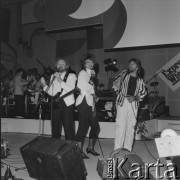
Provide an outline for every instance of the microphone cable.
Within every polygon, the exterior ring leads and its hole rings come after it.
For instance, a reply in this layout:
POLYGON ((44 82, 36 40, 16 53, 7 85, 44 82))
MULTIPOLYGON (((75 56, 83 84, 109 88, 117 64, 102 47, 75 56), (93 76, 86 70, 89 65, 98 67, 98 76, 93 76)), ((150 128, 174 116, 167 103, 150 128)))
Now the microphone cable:
MULTIPOLYGON (((154 157, 154 154, 153 156, 146 144, 144 140, 142 140, 143 144, 145 145, 146 149, 152 158, 157 161, 157 158, 154 157)), ((133 102, 130 103, 133 111, 134 116, 136 120, 136 124, 137 122, 137 117, 134 110, 132 103, 133 102)))

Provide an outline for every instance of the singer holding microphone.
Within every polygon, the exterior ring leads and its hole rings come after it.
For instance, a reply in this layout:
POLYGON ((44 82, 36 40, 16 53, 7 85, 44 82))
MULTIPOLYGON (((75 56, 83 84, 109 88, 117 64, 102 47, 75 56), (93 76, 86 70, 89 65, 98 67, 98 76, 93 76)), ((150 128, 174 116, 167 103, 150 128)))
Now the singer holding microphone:
POLYGON ((100 130, 99 124, 96 117, 95 110, 95 104, 96 98, 95 100, 96 94, 95 96, 94 82, 95 72, 93 69, 95 62, 95 56, 92 54, 89 53, 85 54, 81 62, 82 69, 79 73, 78 77, 77 86, 81 91, 81 94, 77 97, 76 102, 77 109, 78 113, 78 118, 79 124, 76 136, 76 141, 78 141, 82 154, 83 159, 87 159, 89 158, 83 151, 83 147, 86 135, 88 131, 89 127, 91 127, 91 129, 89 135, 89 142, 88 146, 86 150, 87 153, 91 153, 92 155, 97 156, 99 155, 94 149, 95 144, 97 140, 100 130))
POLYGON ((115 90, 117 94, 116 105, 117 114, 116 115, 116 128, 115 132, 114 149, 115 150, 119 148, 124 148, 130 151, 131 153, 134 139, 134 130, 137 120, 136 122, 138 108, 139 104, 139 101, 142 101, 146 94, 147 94, 145 86, 142 75, 142 69, 140 60, 133 58, 129 60, 129 66, 128 70, 125 70, 116 77, 113 85, 113 89, 115 90))
MULTIPOLYGON (((74 108, 75 100, 74 95, 73 93, 55 103, 52 103, 52 117, 51 122, 52 134, 52 138, 60 138, 61 134, 62 125, 63 125, 65 134, 65 139, 68 140, 75 140, 75 129, 73 117, 74 108)), ((69 73, 69 67, 68 62, 67 60, 58 58, 55 64, 56 71, 55 73, 51 75, 51 79, 48 87, 46 83, 45 79, 42 76, 41 81, 43 85, 43 90, 46 91, 48 89, 47 93, 51 96, 53 96, 53 100, 51 101, 55 101, 59 96, 60 97, 75 88, 76 81, 77 79, 75 74, 71 73, 69 73), (55 94, 59 93, 58 97, 55 98, 55 94)))

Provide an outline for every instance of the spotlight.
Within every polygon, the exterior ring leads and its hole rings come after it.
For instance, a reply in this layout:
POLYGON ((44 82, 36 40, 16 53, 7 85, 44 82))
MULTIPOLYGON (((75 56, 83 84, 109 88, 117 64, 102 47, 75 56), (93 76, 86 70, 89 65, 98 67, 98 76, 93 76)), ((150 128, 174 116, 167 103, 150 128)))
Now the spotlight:
POLYGON ((115 65, 117 64, 117 59, 113 59, 112 64, 115 65))

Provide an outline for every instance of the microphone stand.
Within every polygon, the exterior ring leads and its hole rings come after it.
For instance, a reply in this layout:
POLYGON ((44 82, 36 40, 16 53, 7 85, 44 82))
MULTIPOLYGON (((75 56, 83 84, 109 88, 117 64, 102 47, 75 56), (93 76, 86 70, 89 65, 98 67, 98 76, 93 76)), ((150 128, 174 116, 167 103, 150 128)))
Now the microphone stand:
MULTIPOLYGON (((54 76, 50 83, 49 84, 49 85, 44 92, 45 92, 41 97, 37 104, 36 105, 32 112, 34 113, 38 106, 40 105, 39 110, 39 131, 38 136, 42 135, 41 134, 41 122, 42 118, 41 120, 42 110, 42 104, 45 94, 46 93, 47 93, 54 80, 56 77, 54 76)), ((16 168, 15 171, 17 171, 22 170, 27 171, 27 168, 26 167, 22 167, 20 168, 16 168)))
POLYGON ((43 93, 40 99, 36 105, 33 111, 32 110, 33 114, 39 105, 39 130, 38 134, 40 137, 41 133, 41 127, 42 113, 42 105, 44 98, 45 94, 47 93, 51 86, 53 82, 56 77, 54 76, 52 80, 50 81, 49 85, 44 92, 46 93, 43 93))

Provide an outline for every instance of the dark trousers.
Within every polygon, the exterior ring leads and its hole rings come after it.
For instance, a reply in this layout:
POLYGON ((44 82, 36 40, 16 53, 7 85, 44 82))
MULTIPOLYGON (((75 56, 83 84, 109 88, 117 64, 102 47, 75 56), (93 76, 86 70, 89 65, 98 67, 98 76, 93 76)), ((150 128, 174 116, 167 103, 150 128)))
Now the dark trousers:
POLYGON ((25 96, 23 95, 15 95, 15 115, 18 116, 24 116, 25 104, 25 96))
POLYGON ((79 123, 78 130, 76 135, 76 139, 78 142, 82 142, 84 138, 85 138, 89 128, 90 126, 91 128, 89 136, 90 139, 97 139, 99 134, 100 130, 99 124, 96 117, 93 117, 92 108, 92 107, 88 105, 85 98, 84 98, 81 104, 77 106, 78 116, 79 123))
POLYGON ((66 141, 67 140, 75 140, 75 127, 73 118, 74 106, 75 105, 66 106, 66 105, 63 99, 59 103, 59 107, 57 108, 53 108, 52 113, 52 123, 51 121, 52 129, 52 138, 60 138, 61 134, 62 126, 63 124, 65 136, 66 141))

